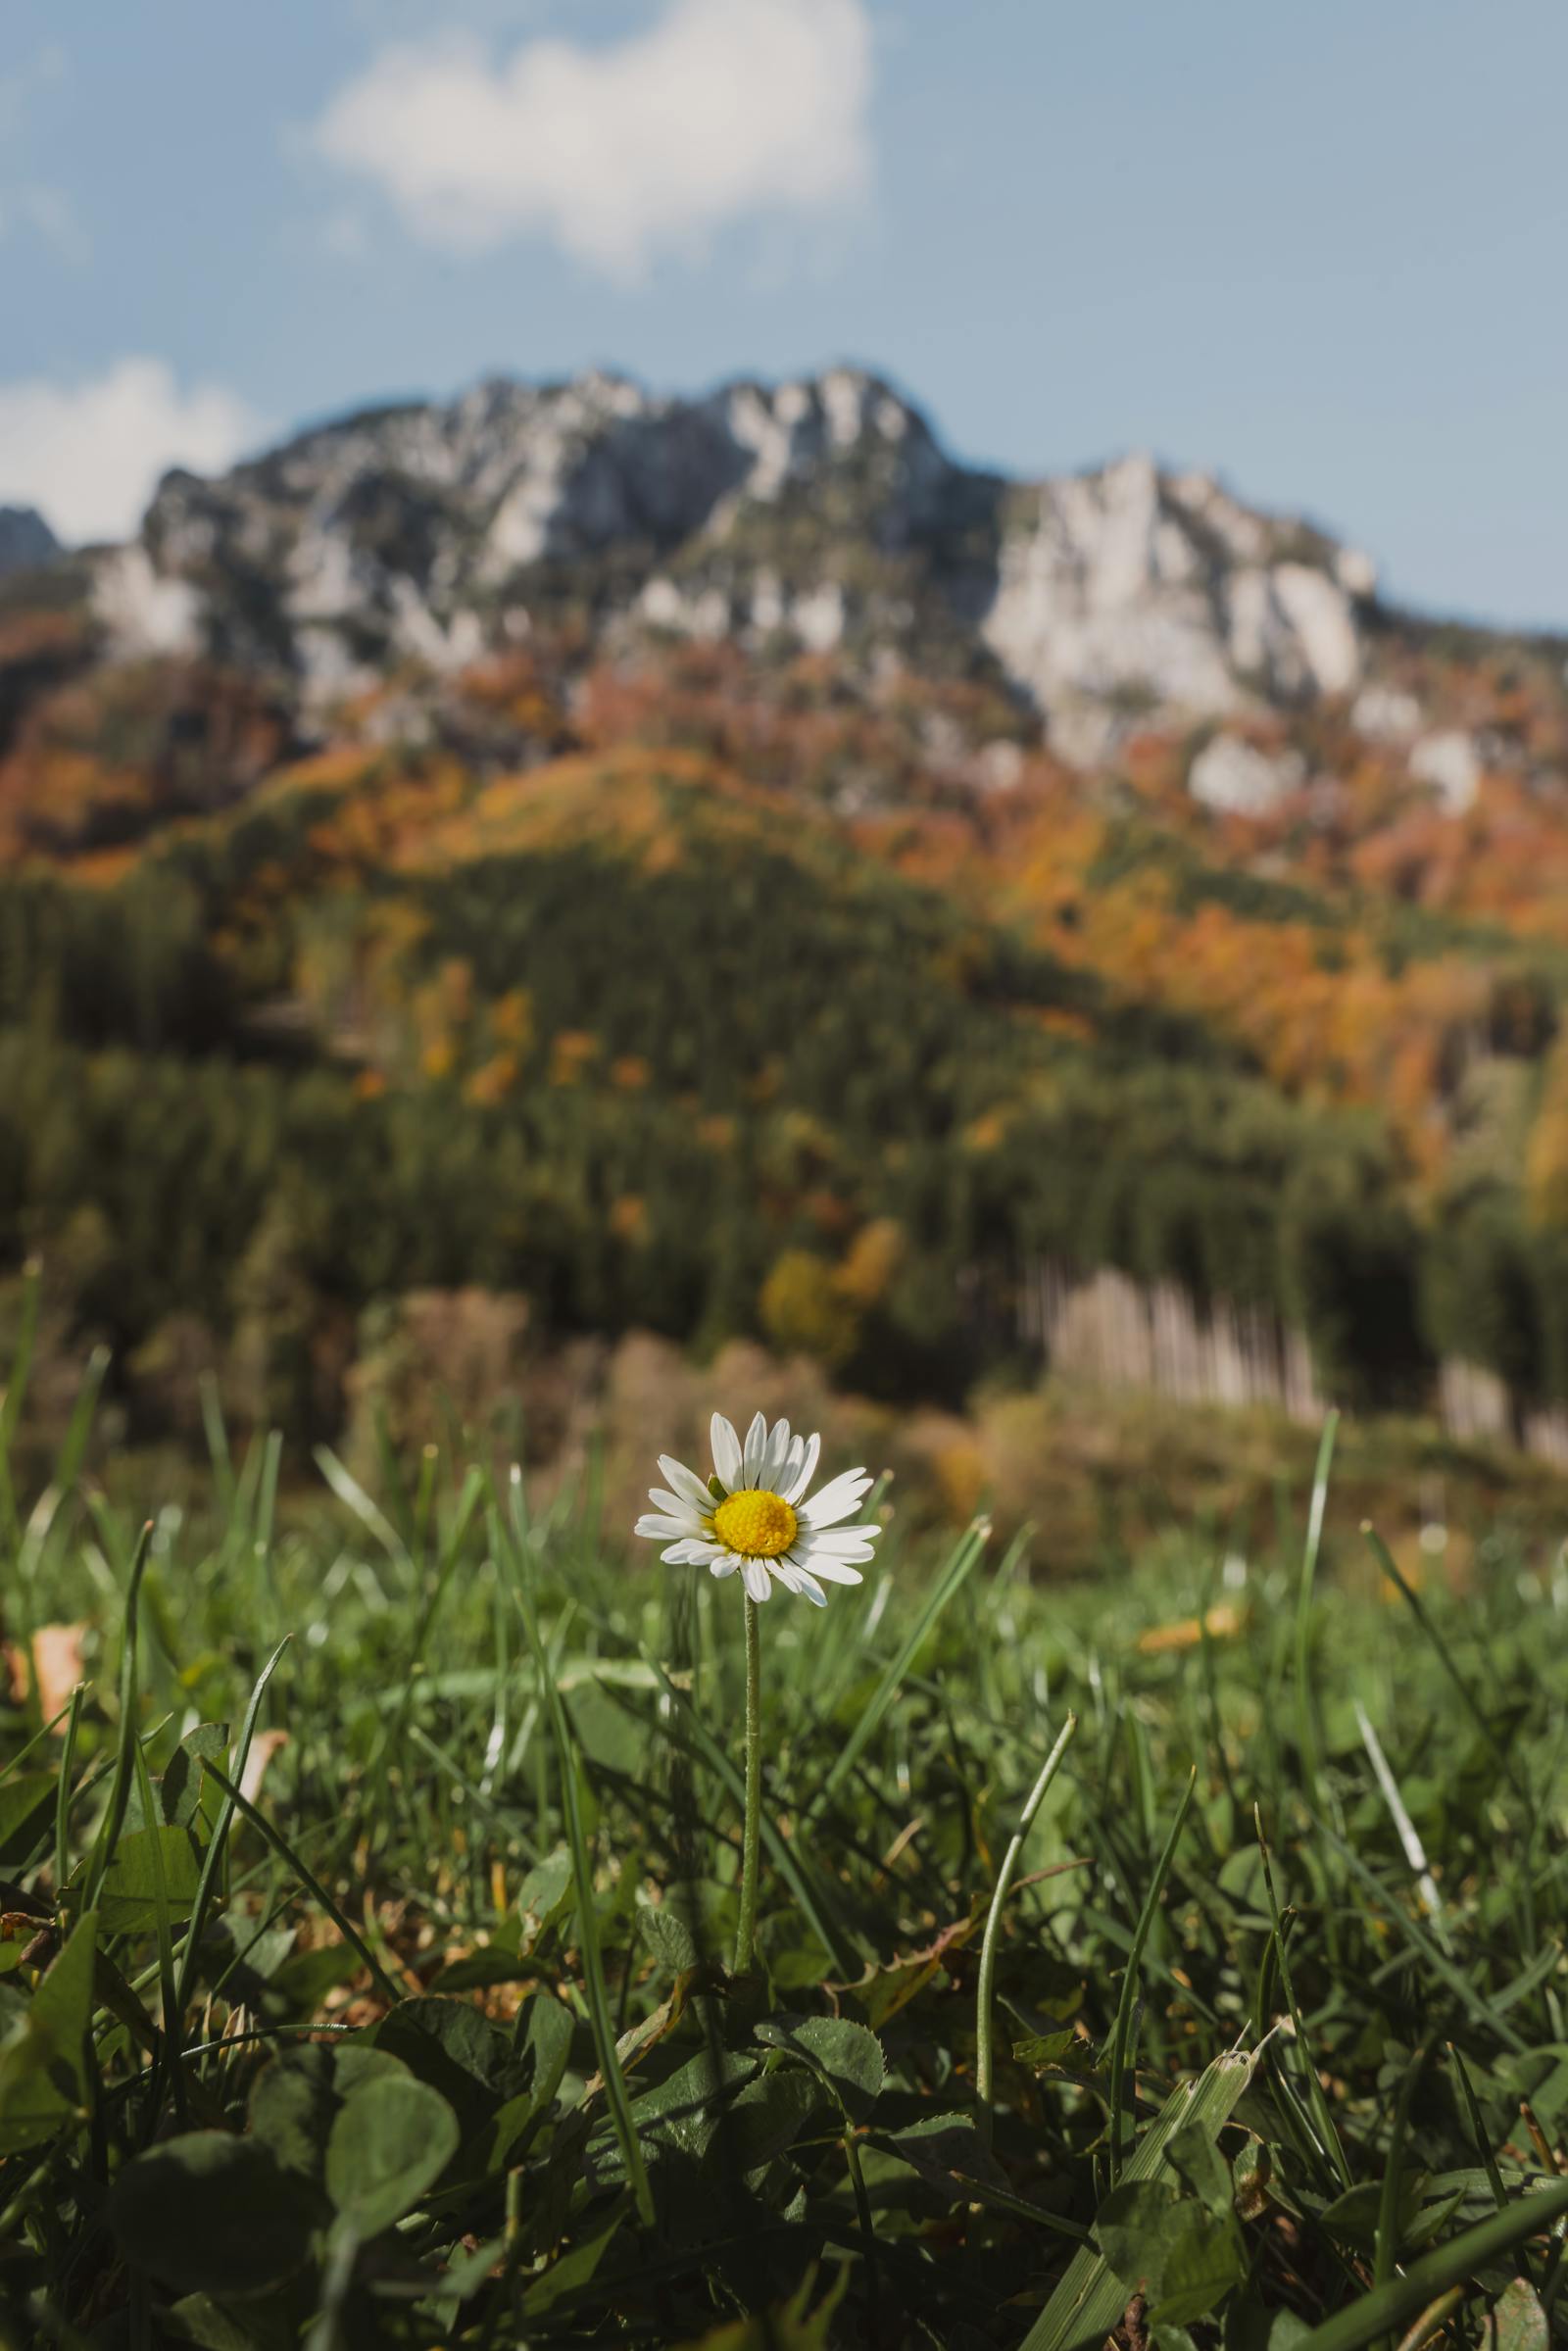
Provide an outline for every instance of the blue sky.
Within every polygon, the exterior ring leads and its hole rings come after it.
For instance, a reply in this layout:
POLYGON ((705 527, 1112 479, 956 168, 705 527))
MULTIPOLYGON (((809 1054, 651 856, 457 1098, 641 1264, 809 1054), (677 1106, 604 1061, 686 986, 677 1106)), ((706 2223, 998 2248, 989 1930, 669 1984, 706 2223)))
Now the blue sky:
POLYGON ((399 393, 450 391, 489 369, 550 375, 610 363, 671 390, 856 358, 893 374, 961 455, 1026 472, 1075 467, 1133 447, 1219 469, 1244 497, 1308 513, 1375 554, 1392 593, 1436 609, 1568 627, 1568 303, 1564 299, 1568 13, 1559 0, 1320 0, 1309 10, 1247 0, 275 0, 265 10, 198 0, 7 0, 0 31, 0 498, 32 497, 69 535, 121 528, 163 462, 213 464, 302 419, 399 393))

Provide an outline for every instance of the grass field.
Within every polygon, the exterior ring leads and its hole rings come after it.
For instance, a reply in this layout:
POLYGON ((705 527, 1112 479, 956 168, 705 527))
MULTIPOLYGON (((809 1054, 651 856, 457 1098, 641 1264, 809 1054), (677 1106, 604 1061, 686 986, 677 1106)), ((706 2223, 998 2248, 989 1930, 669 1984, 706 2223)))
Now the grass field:
MULTIPOLYGON (((1563 1968, 1568 1573, 1559 1555, 1481 1543, 1460 1596, 1435 1562, 1420 1589, 1385 1578, 1369 1542, 1319 1552, 1322 1490, 1287 1496, 1267 1543, 1244 1560, 1196 1536, 1142 1567, 1063 1589, 1033 1585, 1027 1538, 1003 1553, 978 1524, 945 1556, 901 1549, 897 1510, 864 1588, 761 1610, 764 1819, 757 1962, 732 1976, 743 1800, 742 1594, 600 1529, 593 1480, 535 1517, 521 1482, 429 1452, 363 1491, 328 1457, 317 1498, 278 1506, 276 1444, 232 1460, 217 1427, 205 1499, 138 1524, 79 1479, 85 1417, 46 1488, 0 1478, 0 1601, 17 1688, 0 1721, 0 2337, 11 2344, 272 2346, 609 2344, 1008 2346, 1344 2351, 1436 2340, 1538 2351, 1561 2328, 1568 2084, 1563 1968)), ((15 1378, 0 1422, 0 1459, 21 1406, 15 1378)))

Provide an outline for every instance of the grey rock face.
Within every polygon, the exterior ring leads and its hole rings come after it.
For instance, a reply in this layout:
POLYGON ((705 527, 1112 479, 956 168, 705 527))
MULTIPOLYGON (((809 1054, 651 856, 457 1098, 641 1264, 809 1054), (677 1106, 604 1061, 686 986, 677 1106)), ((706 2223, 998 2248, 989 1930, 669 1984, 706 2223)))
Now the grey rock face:
POLYGON ((61 552, 59 543, 49 525, 36 511, 28 507, 0 505, 0 575, 43 565, 61 552))
POLYGON ((852 674, 886 675, 890 663, 931 674, 1000 676, 1036 709, 1064 757, 1097 758, 1125 726, 1153 717, 1229 715, 1353 690, 1361 676, 1360 610, 1374 585, 1366 560, 1300 525, 1252 513, 1204 475, 1167 475, 1140 456, 1081 475, 1020 486, 952 462, 917 412, 877 376, 842 368, 779 386, 737 381, 696 401, 655 397, 623 377, 596 373, 556 385, 485 382, 451 404, 381 409, 320 427, 214 482, 172 473, 152 501, 137 547, 104 559, 98 608, 116 642, 140 649, 189 646, 292 671, 307 698, 332 699, 397 663, 446 669, 567 616, 603 651, 657 633, 737 639, 755 650, 834 651, 852 674))

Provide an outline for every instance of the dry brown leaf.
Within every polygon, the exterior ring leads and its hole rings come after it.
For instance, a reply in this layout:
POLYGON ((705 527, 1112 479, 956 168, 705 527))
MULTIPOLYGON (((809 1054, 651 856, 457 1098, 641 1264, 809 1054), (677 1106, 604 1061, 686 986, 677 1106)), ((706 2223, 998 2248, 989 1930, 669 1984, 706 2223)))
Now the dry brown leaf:
POLYGON ((288 1742, 288 1733, 280 1728, 260 1733, 253 1739, 247 1757, 240 1784, 240 1791, 247 1801, 254 1803, 259 1795, 265 1775, 272 1756, 280 1746, 288 1742))
POLYGON ((1220 1602, 1211 1607, 1201 1619, 1196 1616, 1165 1626, 1149 1628, 1138 1637, 1136 1646, 1142 1654, 1156 1654, 1189 1649, 1200 1644, 1205 1632, 1212 1639, 1233 1638, 1242 1631, 1246 1622, 1246 1612, 1233 1603, 1220 1602))

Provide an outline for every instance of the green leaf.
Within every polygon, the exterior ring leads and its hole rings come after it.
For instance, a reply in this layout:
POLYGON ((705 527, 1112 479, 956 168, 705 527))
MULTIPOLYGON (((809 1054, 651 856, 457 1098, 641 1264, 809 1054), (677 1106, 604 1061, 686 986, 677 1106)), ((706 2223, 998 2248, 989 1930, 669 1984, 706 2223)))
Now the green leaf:
POLYGON ((1484 2338, 1487 2351, 1548 2351, 1549 2327, 1538 2293, 1528 2280, 1520 2277, 1508 2282, 1488 2315, 1484 2338))
POLYGON ((530 1941, 536 1941, 549 1929, 564 1918, 572 1907, 574 1893, 571 1853, 563 1846, 531 1869, 523 1879, 517 1897, 518 1912, 530 1930, 530 1941))
POLYGON ((798 2058, 828 2083, 851 2119, 861 2123, 869 2116, 884 2085, 886 2066, 880 2041, 865 2028, 842 2018, 782 2019, 766 2021, 756 2028, 756 2039, 798 2058))
POLYGON ((203 1850, 194 1833, 186 1827, 167 1826, 122 1835, 102 1875, 98 1908, 106 1934, 138 1934, 155 1928, 159 1913, 159 1863, 171 1921, 178 1922, 190 1918, 200 1884, 203 1850))
POLYGON ((1152 2298, 1158 2289, 1165 2228, 1182 2201, 1179 2188, 1170 2180, 1128 2181, 1105 2197, 1094 2224, 1094 2238, 1129 2295, 1141 2289, 1152 2298))
POLYGON ((82 2114, 87 2100, 87 2037, 92 2017, 94 1965, 98 1917, 85 1912, 45 1975, 28 2007, 24 2028, 0 2056, 0 2154, 11 2154, 48 2139, 65 2122, 82 2114))
POLYGON ((198 2131, 167 2140, 134 2159, 121 2174, 110 2199, 108 2215, 124 2259, 178 2292, 219 2294, 225 2300, 266 2291, 298 2271, 308 2255, 316 2206, 304 2182, 281 2170, 262 2143, 217 2131, 198 2131))
POLYGON ((457 2119, 447 2102, 425 2084, 404 2074, 382 2072, 364 2082, 348 2096, 332 2127, 326 2149, 325 2183, 333 2204, 359 2236, 371 2237, 396 2224, 434 2183, 458 2150, 460 2134, 457 2119))
POLYGON ((433 2090, 455 2111, 465 2142, 491 2121, 498 2108, 524 2086, 522 2073, 507 2034, 466 2002, 435 1996, 422 1996, 403 2001, 370 2030, 373 2045, 398 2057, 413 2075, 433 2090))
POLYGON ((1238 2234, 1229 2216, 1213 2212, 1196 2197, 1183 2195, 1167 2180, 1126 2181, 1106 2198, 1095 2223, 1094 2235, 1129 2296, 1141 2290, 1150 2300, 1150 2324, 1180 2328, 1208 2314, 1246 2272, 1238 2234))
POLYGON ((1189 2123, 1175 2132, 1166 2151, 1166 2164, 1211 2213, 1227 2216, 1233 2209, 1235 2192, 1231 2170, 1208 2133, 1189 2123))
POLYGON ((721 2117, 711 2142, 712 2149, 726 2169, 745 2176, 763 2167, 794 2145, 809 2118, 824 2102, 819 2084, 802 2070, 784 2069, 750 2082, 721 2117))
POLYGON ((201 1766, 206 1759, 220 1763, 226 1761, 228 1746, 228 1726, 210 1722, 196 1726, 181 1741, 159 1784, 164 1820, 170 1825, 188 1826, 195 1819, 200 1803, 203 1776, 201 1766))
POLYGON ((172 2342, 197 2346, 197 2351, 256 2351, 257 2337, 209 2294, 195 2294, 183 2297, 169 2308, 167 2323, 172 2342))
MULTIPOLYGON (((632 2102, 631 2119, 645 2158, 653 2163, 665 2155, 699 2161, 706 2153, 717 2128, 719 2106, 759 2073, 760 2060, 722 2051, 717 2064, 705 2048, 632 2102)), ((626 2178, 623 2158, 608 2120, 596 2132, 588 2154, 592 2176, 603 2184, 626 2178)))
MULTIPOLYGON (((1079 2346, 1099 2347, 1117 2326, 1128 2298, 1118 2274, 1101 2252, 1091 2245, 1077 2252, 1022 2343, 1019 2351, 1078 2351, 1079 2346)), ((1198 2079, 1177 2088, 1136 2148, 1123 2176, 1123 2186, 1171 2176, 1164 2166, 1169 2145, 1181 2129, 1191 2124, 1216 2136, 1249 2085, 1255 2057, 1236 2050, 1214 2060, 1198 2079)))
POLYGON ((1036 2067, 1059 2069, 1068 2067, 1073 2052, 1081 2050, 1086 2061, 1093 2057, 1091 2045, 1082 2041, 1074 2030, 1068 2029, 1047 2034, 1032 2034, 1011 2043, 1011 2055, 1016 2062, 1036 2067))
POLYGON ((15 1866, 26 1862, 52 1816, 57 1776, 52 1770, 28 1770, 13 1772, 0 1783, 0 1866, 15 1866))
POLYGON ((573 2018, 564 2004, 541 1993, 528 2002, 527 2021, 521 2051, 522 2065, 531 2075, 527 2087, 511 2095, 495 2115, 483 2160, 485 2168, 495 2171, 517 2161, 522 2147, 552 2108, 567 2064, 573 2033, 573 2018))
POLYGON ((629 2209, 626 2199, 619 2199, 600 2227, 590 2235, 581 2239, 530 2283, 523 2297, 524 2315, 536 2319, 566 2294, 579 2290, 591 2280, 629 2209))
POLYGON ((690 1930, 678 1913, 665 1906, 644 1906, 637 1913, 638 1931, 658 1961, 671 1973, 679 1975, 698 1966, 699 1954, 690 1930))
POLYGON ((268 2149, 281 2169, 323 2185, 326 2148, 334 2125, 349 2095, 381 2075, 409 2079, 400 2060, 377 2048, 349 2040, 332 2044, 309 2043, 280 2051, 258 2075, 250 2092, 248 2118, 251 2134, 268 2149))
POLYGON ((1213 2311, 1225 2294, 1247 2275, 1245 2252, 1233 2221, 1215 2215, 1194 2200, 1184 2200, 1179 2213, 1179 2231, 1166 2248, 1158 2297, 1148 2314, 1151 2327, 1183 2327, 1213 2311))
MULTIPOLYGON (((1378 2242, 1383 2195, 1381 2183, 1363 2182, 1336 2197, 1319 2216, 1320 2225, 1337 2238, 1360 2251, 1372 2251, 1378 2242)), ((1426 2174, 1406 2173, 1400 2180, 1393 2220, 1397 2247, 1403 2251, 1426 2242, 1456 2207, 1457 2197, 1422 2204, 1423 2193, 1428 2184, 1426 2174)))
POLYGON ((536 2105, 542 2106, 554 2101, 568 2060, 574 2023, 570 2012, 562 2002, 539 1994, 530 2002, 522 2051, 524 2062, 532 2066, 531 2093, 536 2105))

